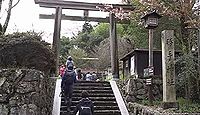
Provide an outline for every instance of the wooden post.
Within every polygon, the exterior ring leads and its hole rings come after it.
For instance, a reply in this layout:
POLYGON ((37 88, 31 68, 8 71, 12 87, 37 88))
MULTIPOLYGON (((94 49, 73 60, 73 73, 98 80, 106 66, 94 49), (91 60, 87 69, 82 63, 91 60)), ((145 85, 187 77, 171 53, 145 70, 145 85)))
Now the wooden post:
MULTIPOLYGON (((199 81, 200 77, 200 27, 198 30, 198 70, 199 74, 198 72, 199 76, 198 74, 197 88, 199 85, 200 79, 199 81)), ((198 94, 199 96, 199 100, 200 98, 200 89, 198 88, 197 89, 198 94)))
POLYGON ((149 67, 153 67, 153 29, 149 29, 149 67))
POLYGON ((58 75, 59 65, 59 56, 60 42, 60 38, 61 24, 62 9, 61 7, 56 7, 56 11, 55 18, 54 27, 53 40, 53 44, 52 48, 56 59, 55 67, 56 71, 55 69, 55 73, 56 77, 58 75))
MULTIPOLYGON (((149 68, 152 67, 153 67, 153 29, 149 29, 149 68)), ((153 93, 152 89, 153 91, 152 84, 152 79, 151 77, 151 82, 148 86, 148 97, 150 105, 154 104, 153 103, 153 93)))
POLYGON ((162 67, 163 85, 163 107, 164 109, 171 108, 178 108, 178 103, 176 102, 176 98, 175 81, 175 69, 174 52, 174 31, 172 30, 166 30, 162 31, 162 67))
POLYGON ((117 79, 115 80, 119 79, 119 68, 118 53, 118 47, 117 42, 116 27, 116 23, 115 18, 113 13, 110 13, 110 42, 111 58, 111 66, 113 78, 114 80, 117 79))

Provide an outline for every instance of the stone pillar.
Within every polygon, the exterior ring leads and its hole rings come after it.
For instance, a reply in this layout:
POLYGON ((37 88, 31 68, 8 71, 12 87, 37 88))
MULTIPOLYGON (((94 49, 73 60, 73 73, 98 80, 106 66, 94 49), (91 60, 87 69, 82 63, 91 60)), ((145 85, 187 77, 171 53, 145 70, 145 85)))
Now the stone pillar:
POLYGON ((54 27, 53 40, 53 44, 52 48, 56 59, 55 67, 56 71, 55 69, 55 75, 58 76, 59 64, 59 58, 60 44, 60 38, 61 24, 62 9, 61 7, 57 7, 56 10, 55 18, 54 27))
POLYGON ((118 53, 118 46, 117 42, 116 27, 116 21, 113 13, 110 13, 110 43, 111 59, 111 66, 113 79, 115 80, 119 79, 119 68, 118 53))
POLYGON ((166 30, 162 31, 162 38, 161 36, 162 42, 162 67, 163 85, 163 107, 164 109, 171 108, 176 108, 178 107, 178 103, 176 102, 176 98, 175 81, 175 69, 174 52, 174 31, 172 30, 166 30))

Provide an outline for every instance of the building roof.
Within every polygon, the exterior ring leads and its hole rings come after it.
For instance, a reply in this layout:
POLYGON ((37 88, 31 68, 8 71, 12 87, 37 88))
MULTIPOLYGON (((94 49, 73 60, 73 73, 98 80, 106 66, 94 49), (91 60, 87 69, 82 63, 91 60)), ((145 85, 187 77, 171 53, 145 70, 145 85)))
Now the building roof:
MULTIPOLYGON (((131 51, 127 54, 123 56, 120 60, 121 61, 126 61, 127 60, 134 55, 135 55, 136 52, 149 52, 149 49, 135 49, 131 51)), ((175 54, 179 54, 182 52, 180 50, 176 50, 175 53, 175 54)), ((162 50, 160 50, 154 49, 153 52, 162 52, 162 50)))
POLYGON ((145 15, 142 17, 141 18, 141 19, 145 19, 149 17, 150 16, 152 16, 160 18, 163 17, 154 11, 152 12, 150 12, 145 15))
MULTIPOLYGON (((135 53, 136 52, 148 52, 150 50, 148 49, 135 49, 133 50, 121 58, 120 61, 124 61, 129 59, 129 57, 132 57, 135 53)), ((155 52, 161 52, 161 50, 152 50, 155 52)))

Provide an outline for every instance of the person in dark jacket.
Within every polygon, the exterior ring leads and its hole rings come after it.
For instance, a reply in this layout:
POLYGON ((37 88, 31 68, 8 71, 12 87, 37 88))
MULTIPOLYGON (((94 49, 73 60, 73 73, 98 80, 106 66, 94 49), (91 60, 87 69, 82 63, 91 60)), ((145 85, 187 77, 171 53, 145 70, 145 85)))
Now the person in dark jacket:
POLYGON ((89 95, 87 91, 83 91, 82 94, 82 98, 76 106, 74 110, 74 115, 78 114, 76 113, 79 112, 79 114, 77 115, 94 115, 94 106, 92 102, 89 98, 89 95))
POLYGON ((66 63, 66 67, 68 67, 70 65, 71 67, 71 63, 74 67, 74 63, 73 60, 71 56, 68 56, 66 63))
POLYGON ((67 111, 70 111, 70 108, 72 100, 72 96, 74 84, 76 81, 76 74, 73 68, 73 66, 68 66, 67 69, 64 74, 62 78, 61 87, 62 92, 63 92, 65 100, 65 102, 67 105, 67 111))

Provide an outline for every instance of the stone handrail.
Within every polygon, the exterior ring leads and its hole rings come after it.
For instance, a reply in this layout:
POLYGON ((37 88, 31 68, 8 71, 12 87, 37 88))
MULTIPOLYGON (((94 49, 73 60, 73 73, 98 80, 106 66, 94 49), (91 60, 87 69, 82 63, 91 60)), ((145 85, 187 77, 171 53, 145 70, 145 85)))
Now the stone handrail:
POLYGON ((61 89, 61 79, 57 79, 56 84, 55 92, 54 97, 53 108, 52 115, 60 115, 60 111, 61 99, 60 95, 61 89))
POLYGON ((119 90, 115 81, 110 81, 110 84, 112 88, 114 94, 119 108, 121 112, 121 115, 129 115, 129 113, 127 109, 123 99, 121 95, 119 90))

